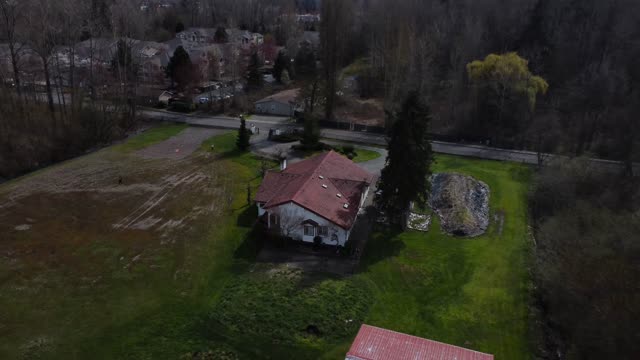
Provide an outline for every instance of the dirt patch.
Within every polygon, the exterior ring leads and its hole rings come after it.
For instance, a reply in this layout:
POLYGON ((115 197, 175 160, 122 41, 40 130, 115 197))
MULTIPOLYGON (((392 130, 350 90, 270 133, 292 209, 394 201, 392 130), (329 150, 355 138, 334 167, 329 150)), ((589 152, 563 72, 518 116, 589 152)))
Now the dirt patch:
POLYGON ((382 99, 370 99, 366 100, 356 99, 349 99, 343 106, 339 106, 336 110, 336 117, 342 121, 362 125, 384 127, 385 115, 382 99))
MULTIPOLYGON (((178 244, 183 241, 185 232, 221 213, 225 205, 222 199, 230 181, 225 175, 224 166, 206 153, 198 152, 184 158, 168 159, 141 158, 138 154, 126 154, 106 149, 101 151, 57 165, 2 186, 0 190, 0 233, 3 240, 0 244, 0 267, 6 266, 9 272, 22 269, 22 280, 39 274, 39 269, 61 269, 78 274, 99 273, 105 269, 94 265, 114 258, 144 252, 148 261, 157 261, 149 252, 160 253, 167 250, 169 244, 178 244)), ((215 135, 218 131, 198 131, 185 133, 190 140, 189 151, 193 152, 207 136, 215 135)), ((170 140, 162 146, 166 149, 174 147, 176 139, 170 140)))
POLYGON ((439 216, 442 229, 451 235, 469 237, 479 236, 485 232, 489 224, 489 187, 484 183, 469 176, 452 173, 441 173, 432 175, 432 191, 430 205, 439 216))
POLYGON ((172 159, 176 160, 183 159, 190 155, 199 148, 203 141, 211 137, 226 132, 225 130, 199 128, 195 127, 189 127, 177 135, 167 140, 138 151, 136 155, 146 158, 153 159, 172 159))

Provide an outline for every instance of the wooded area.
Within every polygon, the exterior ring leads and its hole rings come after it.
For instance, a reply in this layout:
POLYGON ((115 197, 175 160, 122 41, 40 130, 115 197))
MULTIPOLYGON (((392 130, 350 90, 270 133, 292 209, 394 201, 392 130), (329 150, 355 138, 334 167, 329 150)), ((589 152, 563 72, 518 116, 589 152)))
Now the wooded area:
MULTIPOLYGON (((586 155, 630 161, 639 157, 637 115, 640 108, 640 72, 636 60, 640 52, 640 3, 632 0, 599 1, 551 0, 513 0, 507 5, 495 0, 466 1, 407 0, 403 1, 372 0, 354 2, 359 4, 347 18, 348 31, 341 31, 340 41, 347 43, 339 58, 345 66, 360 57, 366 58, 366 67, 360 73, 362 96, 384 96, 387 108, 397 107, 407 91, 419 89, 432 107, 434 118, 432 132, 450 134, 469 141, 479 141, 497 146, 566 153, 575 156, 586 155), (520 91, 525 77, 475 78, 466 67, 476 60, 484 60, 489 54, 504 54, 516 51, 532 76, 538 76, 547 83, 532 105, 526 92, 520 91), (351 35, 344 40, 345 32, 351 35)), ((341 24, 332 24, 331 28, 340 28, 341 24)), ((325 45, 325 49, 332 53, 333 48, 325 45)))
POLYGON ((534 223, 536 247, 534 254, 534 275, 537 303, 533 310, 539 312, 542 327, 537 330, 543 343, 539 344, 542 358, 585 359, 633 358, 639 349, 636 319, 640 316, 640 291, 637 280, 640 276, 638 261, 640 250, 639 234, 640 230, 640 185, 637 180, 603 173, 587 161, 578 159, 554 164, 536 174, 530 198, 530 205, 534 223))

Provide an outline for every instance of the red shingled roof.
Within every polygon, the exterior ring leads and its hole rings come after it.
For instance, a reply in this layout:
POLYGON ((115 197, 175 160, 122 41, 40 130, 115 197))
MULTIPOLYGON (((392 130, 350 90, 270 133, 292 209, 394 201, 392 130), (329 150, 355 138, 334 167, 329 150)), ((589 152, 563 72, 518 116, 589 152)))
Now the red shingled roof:
POLYGON ((494 360, 493 355, 478 352, 455 346, 421 338, 397 332, 363 324, 350 349, 347 355, 347 359, 352 360, 404 360, 408 359, 415 360, 494 360))
POLYGON ((294 203, 328 220, 345 229, 350 229, 356 218, 362 193, 367 186, 371 184, 373 176, 348 159, 334 152, 330 151, 292 165, 281 172, 268 171, 256 195, 256 202, 263 203, 265 209, 275 207, 290 202, 294 203), (348 203, 348 208, 343 207, 348 203))

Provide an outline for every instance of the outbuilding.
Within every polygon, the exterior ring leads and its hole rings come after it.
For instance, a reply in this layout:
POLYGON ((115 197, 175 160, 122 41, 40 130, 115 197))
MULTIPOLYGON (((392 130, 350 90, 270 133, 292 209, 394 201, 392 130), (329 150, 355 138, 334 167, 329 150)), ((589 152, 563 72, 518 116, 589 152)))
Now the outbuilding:
POLYGON ((494 360, 493 355, 439 342, 397 332, 369 325, 363 324, 346 356, 345 360, 404 360, 408 359, 417 360, 494 360))
POLYGON ((260 100, 255 103, 255 109, 256 113, 261 114, 284 116, 294 116, 294 113, 297 106, 296 101, 299 95, 299 89, 296 88, 280 92, 260 100))

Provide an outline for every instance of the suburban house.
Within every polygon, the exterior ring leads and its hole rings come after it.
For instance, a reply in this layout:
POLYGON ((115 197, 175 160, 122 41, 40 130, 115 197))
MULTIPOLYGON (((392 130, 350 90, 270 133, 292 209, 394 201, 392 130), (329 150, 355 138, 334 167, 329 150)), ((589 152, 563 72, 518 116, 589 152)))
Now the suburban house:
POLYGON ((493 355, 483 353, 447 344, 413 336, 364 324, 363 323, 349 351, 346 356, 345 360, 403 360, 407 359, 420 360, 494 360, 493 355))
POLYGON ((168 105, 170 100, 177 96, 173 93, 168 91, 164 91, 158 98, 158 102, 164 104, 164 105, 168 105))
POLYGON ((256 113, 263 114, 285 116, 293 116, 296 108, 296 99, 298 98, 300 89, 296 88, 280 92, 260 100, 255 103, 255 109, 256 113))
POLYGON ((282 172, 268 170, 255 198, 258 208, 258 215, 269 229, 276 231, 281 235, 294 240, 312 243, 318 240, 327 245, 344 246, 349 237, 359 212, 366 199, 374 177, 347 158, 333 151, 330 151, 286 167, 286 159, 283 163, 282 172))
POLYGON ((213 43, 215 35, 216 29, 214 28, 188 28, 181 32, 176 34, 176 38, 185 41, 201 44, 213 43))
POLYGON ((264 41, 264 36, 258 33, 253 33, 246 30, 231 28, 226 30, 230 44, 231 43, 237 44, 241 46, 257 46, 261 45, 264 41))

